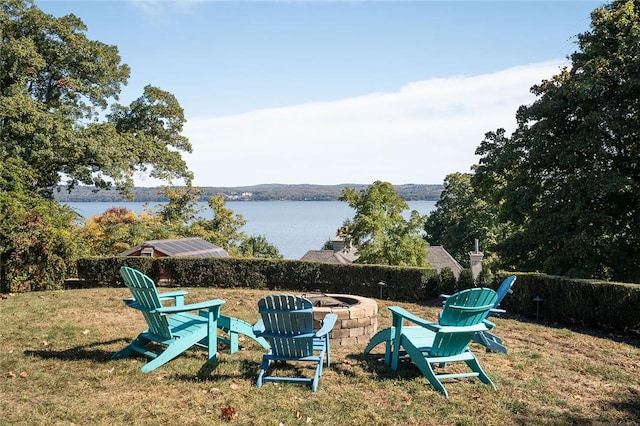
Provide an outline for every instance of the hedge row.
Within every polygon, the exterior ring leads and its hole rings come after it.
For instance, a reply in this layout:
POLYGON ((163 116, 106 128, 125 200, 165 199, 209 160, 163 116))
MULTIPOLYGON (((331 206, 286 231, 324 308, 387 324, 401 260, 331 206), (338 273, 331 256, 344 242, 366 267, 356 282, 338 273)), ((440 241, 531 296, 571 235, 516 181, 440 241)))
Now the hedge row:
POLYGON ((423 268, 374 265, 354 265, 328 264, 290 260, 250 259, 232 258, 201 258, 95 257, 81 259, 78 263, 78 275, 82 282, 82 287, 102 287, 125 286, 118 272, 121 266, 126 265, 144 272, 157 282, 162 278, 168 277, 168 284, 173 286, 194 287, 248 288, 305 292, 340 293, 388 299, 399 301, 420 302, 435 297, 437 290, 437 274, 435 270, 423 268))
POLYGON ((550 322, 568 323, 587 328, 603 330, 612 333, 640 337, 640 285, 590 280, 583 280, 533 273, 518 273, 513 289, 513 293, 506 296, 501 305, 510 314, 518 314, 550 322))

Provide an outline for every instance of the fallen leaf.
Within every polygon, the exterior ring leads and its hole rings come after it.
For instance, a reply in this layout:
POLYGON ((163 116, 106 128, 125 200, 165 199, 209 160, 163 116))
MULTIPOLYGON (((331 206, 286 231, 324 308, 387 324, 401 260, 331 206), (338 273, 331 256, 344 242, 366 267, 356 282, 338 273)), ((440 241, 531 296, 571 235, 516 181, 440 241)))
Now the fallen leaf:
POLYGON ((24 371, 20 373, 20 377, 24 378, 28 378, 29 376, 30 375, 26 372, 24 371))
POLYGON ((13 378, 15 377, 15 373, 14 373, 11 371, 10 370, 7 374, 8 379, 9 378, 13 378))
POLYGON ((229 406, 221 408, 221 415, 226 421, 230 421, 234 419, 237 415, 237 410, 233 407, 229 405, 229 406))
POLYGON ((230 386, 230 387, 232 390, 236 390, 240 388, 240 386, 239 385, 235 383, 231 383, 230 386))
POLYGON ((87 329, 83 330, 82 333, 84 335, 86 335, 91 331, 87 329))

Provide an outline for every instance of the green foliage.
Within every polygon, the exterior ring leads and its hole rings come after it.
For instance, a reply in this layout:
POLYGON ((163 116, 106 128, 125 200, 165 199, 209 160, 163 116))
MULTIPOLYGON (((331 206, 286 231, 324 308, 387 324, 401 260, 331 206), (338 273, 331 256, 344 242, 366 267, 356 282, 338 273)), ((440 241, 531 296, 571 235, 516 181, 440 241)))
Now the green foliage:
POLYGON ((472 174, 454 173, 446 176, 440 199, 436 204, 436 209, 427 216, 424 227, 427 241, 432 245, 443 245, 455 259, 465 259, 468 265, 468 252, 473 248, 476 238, 481 243, 484 256, 483 266, 489 269, 494 258, 493 253, 498 234, 502 228, 496 221, 497 210, 496 206, 482 199, 472 184, 472 174))
POLYGON ((355 211, 355 218, 344 223, 348 228, 345 238, 345 247, 356 246, 359 256, 356 262, 368 264, 405 265, 422 266, 426 265, 426 242, 421 235, 421 230, 424 220, 417 211, 412 211, 408 221, 402 216, 402 212, 408 209, 407 203, 398 196, 391 184, 386 182, 376 181, 365 190, 357 191, 352 188, 345 188, 340 200, 348 203, 355 211))
POLYGON ((0 32, 2 39, 0 46, 0 143, 0 158, 19 158, 37 171, 31 186, 49 199, 62 178, 71 188, 79 184, 95 185, 98 189, 114 186, 126 194, 133 186, 133 174, 149 171, 150 176, 168 180, 175 178, 190 181, 191 177, 179 153, 192 151, 186 138, 180 135, 184 121, 183 112, 174 96, 150 85, 146 87, 143 95, 129 106, 113 104, 111 113, 101 120, 110 100, 117 99, 122 86, 126 85, 130 70, 126 64, 121 64, 117 47, 87 39, 85 23, 73 15, 56 18, 43 12, 30 0, 11 0, 2 3, 0 10, 0 32))
MULTIPOLYGON (((506 296, 501 305, 510 314, 519 314, 553 323, 560 322, 602 329, 611 332, 636 336, 640 335, 640 325, 637 314, 640 303, 640 285, 577 279, 535 273, 519 274, 513 293, 506 296), (538 304, 536 298, 543 299, 538 304)), ((496 279, 503 279, 504 275, 496 279)))
POLYGON ((159 217, 143 213, 139 216, 125 208, 113 207, 101 214, 90 217, 80 229, 81 234, 92 255, 116 255, 130 248, 149 240, 176 238, 182 234, 172 231, 171 225, 165 222, 159 217))
POLYGON ((33 171, 20 160, 8 159, 0 170, 0 290, 13 292, 61 288, 65 278, 75 273, 75 261, 79 256, 87 254, 79 236, 75 231, 76 213, 68 207, 63 207, 56 201, 44 199, 37 195, 27 192, 31 189, 30 183, 34 175, 33 171))
POLYGON ((471 288, 476 287, 476 283, 473 277, 473 275, 470 269, 463 269, 460 273, 458 280, 457 291, 471 288))
POLYGON ((520 107, 517 114, 518 128, 508 137, 503 129, 488 133, 476 152, 481 158, 472 181, 475 193, 497 210, 497 221, 503 228, 494 233, 501 236, 491 248, 499 255, 501 267, 510 270, 541 271, 556 275, 634 282, 640 275, 640 147, 637 136, 640 131, 640 5, 637 1, 617 0, 593 11, 590 31, 578 35, 579 50, 571 55, 571 67, 531 88, 537 99, 530 105, 520 107))
POLYGON ((250 236, 240 243, 239 250, 240 254, 244 257, 264 258, 280 259, 284 257, 280 253, 277 247, 269 243, 265 236, 259 235, 261 236, 250 236))
POLYGON ((225 207, 225 201, 223 196, 218 195, 209 198, 209 207, 211 208, 213 215, 212 219, 200 219, 195 221, 189 229, 190 236, 196 236, 204 239, 223 248, 231 255, 236 255, 240 253, 240 246, 248 237, 240 229, 247 223, 243 216, 239 214, 235 214, 232 210, 225 207))
POLYGON ((438 295, 443 294, 452 294, 458 291, 458 283, 456 278, 452 271, 450 267, 445 267, 439 272, 437 279, 437 285, 436 292, 438 295))

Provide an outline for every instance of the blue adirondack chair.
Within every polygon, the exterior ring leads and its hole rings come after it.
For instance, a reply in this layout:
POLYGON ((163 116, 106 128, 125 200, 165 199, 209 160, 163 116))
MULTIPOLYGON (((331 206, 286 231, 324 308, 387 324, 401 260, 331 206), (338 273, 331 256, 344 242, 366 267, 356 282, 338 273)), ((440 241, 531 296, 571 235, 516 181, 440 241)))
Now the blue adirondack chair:
POLYGON ((119 271, 126 285, 132 293, 132 297, 124 300, 129 307, 141 311, 146 321, 148 329, 139 334, 130 344, 113 355, 112 360, 128 356, 134 352, 139 353, 152 359, 141 368, 141 372, 150 372, 173 359, 191 347, 198 346, 208 349, 208 363, 215 362, 217 355, 217 345, 218 339, 230 345, 232 354, 238 350, 238 334, 244 334, 255 340, 265 348, 269 347, 265 339, 255 337, 250 324, 238 319, 219 314, 224 300, 216 299, 189 305, 184 305, 184 297, 188 291, 178 291, 159 293, 152 279, 146 275, 132 268, 124 266, 119 271), (165 349, 159 352, 154 352, 147 347, 153 341, 165 349), (218 330, 224 331, 228 337, 218 337, 218 330), (164 306, 162 302, 173 301, 172 306, 164 306))
MULTIPOLYGON (((475 334, 472 340, 486 347, 488 351, 494 352, 507 353, 507 349, 504 345, 502 339, 489 331, 483 331, 475 334)), ((497 295, 497 300, 495 306, 490 311, 490 316, 498 316, 506 312, 504 309, 499 308, 501 302, 508 293, 514 293, 512 288, 517 278, 514 274, 505 278, 499 287, 496 291, 497 295)), ((439 298, 443 299, 443 306, 450 296, 442 293, 439 298)), ((485 321, 485 323, 489 329, 493 329, 495 325, 489 321, 485 321)))
POLYGON ((389 307, 392 313, 392 326, 374 335, 364 351, 366 355, 371 349, 381 343, 386 343, 385 361, 393 371, 397 370, 400 359, 409 358, 419 368, 436 390, 449 396, 440 379, 475 377, 496 389, 493 383, 482 369, 474 355, 468 347, 475 332, 487 330, 485 320, 495 303, 497 296, 496 292, 487 288, 474 288, 459 292, 449 297, 442 313, 439 323, 431 322, 410 313, 404 309, 396 306, 389 307), (431 364, 438 364, 442 369, 449 363, 464 361, 472 371, 448 374, 437 374, 431 364), (410 326, 404 324, 405 320, 415 324, 410 326))
POLYGON ((264 382, 289 382, 310 384, 313 391, 317 391, 318 381, 322 374, 323 364, 326 359, 326 367, 330 365, 329 333, 333 328, 337 319, 337 315, 332 313, 326 314, 318 331, 314 331, 313 306, 310 300, 302 296, 286 295, 272 295, 262 298, 258 303, 258 308, 261 318, 254 326, 254 333, 258 336, 264 337, 270 342, 271 350, 263 356, 256 386, 261 387, 264 382), (315 364, 315 372, 313 377, 288 377, 268 375, 269 370, 273 361, 308 362, 315 364))

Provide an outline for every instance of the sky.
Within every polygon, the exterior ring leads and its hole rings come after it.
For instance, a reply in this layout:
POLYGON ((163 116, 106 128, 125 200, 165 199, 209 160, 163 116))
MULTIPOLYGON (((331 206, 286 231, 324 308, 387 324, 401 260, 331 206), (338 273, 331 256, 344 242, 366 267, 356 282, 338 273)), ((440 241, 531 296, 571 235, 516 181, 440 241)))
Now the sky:
MULTIPOLYGON (((156 0, 82 1, 36 0, 35 4, 45 12, 58 17, 73 13, 87 25, 87 37, 118 47, 122 62, 131 66, 131 76, 118 101, 125 106, 142 95, 145 85, 154 85, 175 95, 187 118, 183 134, 189 138, 194 152, 182 155, 193 174, 195 186, 242 186, 269 183, 294 184, 368 184, 378 180, 399 184, 442 184, 448 173, 468 173, 480 158, 474 153, 486 133, 503 127, 510 134, 514 129, 517 108, 536 100, 528 89, 571 65, 567 57, 577 49, 577 35, 590 29, 590 13, 606 2, 581 0, 531 1, 325 1, 242 1, 156 0)), ((156 186, 161 182, 136 174, 137 186, 156 186)))

